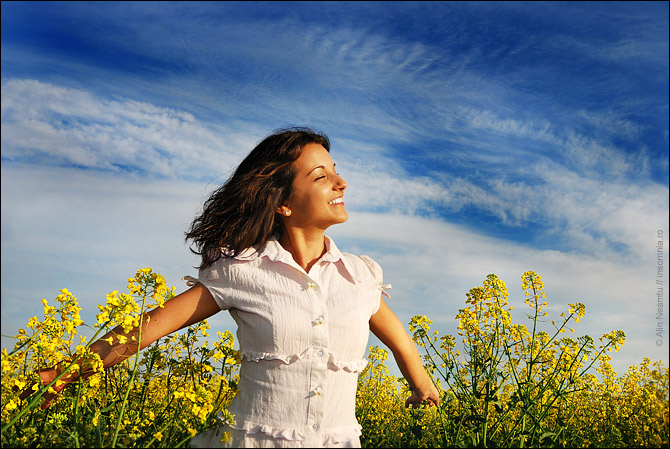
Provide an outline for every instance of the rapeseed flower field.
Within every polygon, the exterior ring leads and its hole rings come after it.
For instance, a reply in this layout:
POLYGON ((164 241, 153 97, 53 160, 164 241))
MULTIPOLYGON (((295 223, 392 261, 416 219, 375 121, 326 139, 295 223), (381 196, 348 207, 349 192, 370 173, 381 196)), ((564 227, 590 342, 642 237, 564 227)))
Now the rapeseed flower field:
MULTIPOLYGON (((506 284, 493 274, 466 294, 465 307, 458 311, 458 336, 440 335, 427 316, 414 316, 408 326, 422 353, 425 365, 442 396, 440 407, 404 408, 408 384, 401 378, 388 374, 388 351, 374 346, 369 348, 369 364, 359 375, 356 415, 363 428, 362 447, 669 447, 669 369, 662 364, 645 359, 620 376, 610 366, 611 356, 625 343, 625 334, 618 329, 604 333, 597 342, 588 335, 576 336, 576 326, 587 311, 584 303, 571 304, 560 317, 549 317, 542 278, 531 270, 522 275, 524 298, 517 306, 527 308, 528 323, 513 323, 506 284)), ((188 447, 193 436, 223 422, 235 420, 226 408, 236 393, 240 358, 231 331, 220 332, 210 341, 207 320, 157 341, 121 363, 105 370, 99 357, 89 351, 90 342, 79 332, 85 326, 95 330, 92 341, 120 325, 124 330, 141 329, 146 312, 167 302, 175 295, 162 276, 145 267, 128 280, 127 293, 110 292, 91 326, 82 321, 77 298, 65 288, 56 298, 56 306, 43 299, 44 317, 31 317, 17 335, 14 348, 2 350, 2 447, 188 447), (85 368, 97 373, 63 387, 58 376, 50 385, 40 388, 37 371, 57 365, 63 368, 62 375, 85 368), (49 408, 40 408, 44 393, 63 390, 49 408), (21 400, 20 393, 33 388, 33 395, 21 400)), ((141 331, 135 339, 140 345, 141 331)))

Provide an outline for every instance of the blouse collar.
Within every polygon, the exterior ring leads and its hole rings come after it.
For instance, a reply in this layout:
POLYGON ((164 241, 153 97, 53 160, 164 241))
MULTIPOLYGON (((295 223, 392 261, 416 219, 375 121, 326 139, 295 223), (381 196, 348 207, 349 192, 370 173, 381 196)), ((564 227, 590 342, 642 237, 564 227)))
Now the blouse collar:
MULTIPOLYGON (((265 257, 273 261, 280 262, 302 269, 295 261, 290 253, 280 244, 275 236, 272 236, 265 244, 259 247, 248 247, 233 258, 242 261, 250 261, 258 258, 265 257)), ((360 282, 360 280, 355 271, 348 261, 340 251, 333 240, 329 236, 325 236, 326 253, 318 260, 336 263, 340 261, 348 273, 351 277, 360 282)))

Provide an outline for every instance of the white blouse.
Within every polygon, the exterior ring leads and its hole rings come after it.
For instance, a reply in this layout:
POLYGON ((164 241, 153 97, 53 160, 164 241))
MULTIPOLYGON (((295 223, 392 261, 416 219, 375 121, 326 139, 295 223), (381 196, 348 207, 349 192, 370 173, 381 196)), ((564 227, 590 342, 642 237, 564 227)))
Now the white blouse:
MULTIPOLYGON (((260 248, 249 248, 232 258, 221 258, 210 266, 200 271, 198 281, 207 287, 221 309, 228 310, 238 326, 237 335, 241 356, 239 391, 228 409, 236 418, 232 428, 225 428, 231 438, 227 445, 234 447, 360 447, 361 427, 354 416, 358 372, 369 363, 364 357, 369 337, 369 319, 378 309, 383 288, 381 267, 369 257, 341 253, 330 238, 326 237, 326 252, 306 273, 274 237, 260 248)), ((191 447, 219 445, 222 429, 213 433, 195 436, 191 447)))

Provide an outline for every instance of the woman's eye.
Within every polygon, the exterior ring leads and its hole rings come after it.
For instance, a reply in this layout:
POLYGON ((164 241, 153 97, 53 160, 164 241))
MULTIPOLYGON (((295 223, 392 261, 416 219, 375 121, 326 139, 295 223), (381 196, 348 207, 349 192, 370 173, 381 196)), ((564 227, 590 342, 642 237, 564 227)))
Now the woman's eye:
POLYGON ((316 181, 320 179, 325 178, 325 175, 323 175, 318 177, 314 180, 316 181))

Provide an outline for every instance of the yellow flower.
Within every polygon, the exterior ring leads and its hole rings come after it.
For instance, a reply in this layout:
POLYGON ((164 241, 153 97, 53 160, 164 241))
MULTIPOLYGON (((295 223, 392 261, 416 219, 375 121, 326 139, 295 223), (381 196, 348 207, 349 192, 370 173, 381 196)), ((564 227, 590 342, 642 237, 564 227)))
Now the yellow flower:
POLYGON ((26 326, 29 328, 34 329, 37 324, 38 326, 39 322, 36 316, 35 316, 29 320, 26 326))
POLYGON ((154 434, 154 437, 159 441, 161 441, 163 437, 162 433, 160 432, 158 432, 154 434))

